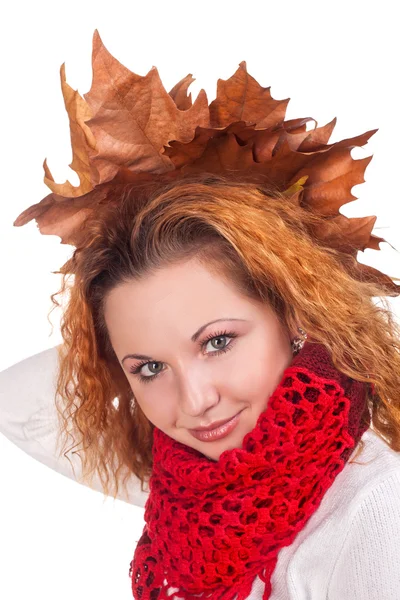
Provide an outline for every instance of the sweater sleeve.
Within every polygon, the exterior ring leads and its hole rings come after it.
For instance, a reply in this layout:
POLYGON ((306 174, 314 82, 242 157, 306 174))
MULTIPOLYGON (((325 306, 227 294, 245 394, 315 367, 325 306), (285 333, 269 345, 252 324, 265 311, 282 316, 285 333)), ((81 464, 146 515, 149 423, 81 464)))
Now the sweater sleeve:
MULTIPOLYGON (((70 478, 77 480, 82 474, 80 457, 75 454, 68 453, 69 460, 63 455, 59 456, 58 436, 59 430, 58 414, 55 403, 55 394, 58 363, 57 346, 29 357, 0 372, 0 432, 25 452, 45 465, 70 478)), ((132 473, 128 478, 126 484, 128 495, 126 495, 122 487, 122 478, 117 498, 137 506, 144 507, 149 493, 141 491, 139 479, 132 473)), ((90 486, 94 490, 104 493, 100 478, 96 473, 90 486)))
POLYGON ((328 590, 327 600, 342 600, 346 599, 359 600, 400 600, 400 472, 396 471, 369 492, 358 508, 344 541, 343 546, 333 569, 328 590))

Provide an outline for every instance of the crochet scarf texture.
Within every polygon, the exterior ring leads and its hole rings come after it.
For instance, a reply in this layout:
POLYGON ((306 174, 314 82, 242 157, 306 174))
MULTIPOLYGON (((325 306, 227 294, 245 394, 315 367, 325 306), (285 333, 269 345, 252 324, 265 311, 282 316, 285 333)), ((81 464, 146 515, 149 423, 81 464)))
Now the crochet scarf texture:
POLYGON ((134 599, 142 600, 203 600, 243 600, 249 596, 256 575, 265 582, 264 600, 269 598, 272 590, 271 579, 281 547, 290 545, 320 504, 326 492, 349 459, 363 434, 370 427, 370 415, 367 404, 367 384, 350 378, 336 369, 327 350, 323 345, 308 339, 285 371, 277 387, 270 397, 253 430, 245 435, 241 447, 224 451, 215 462, 198 451, 172 439, 155 427, 153 433, 153 469, 149 484, 150 492, 144 511, 145 525, 129 568, 134 599))

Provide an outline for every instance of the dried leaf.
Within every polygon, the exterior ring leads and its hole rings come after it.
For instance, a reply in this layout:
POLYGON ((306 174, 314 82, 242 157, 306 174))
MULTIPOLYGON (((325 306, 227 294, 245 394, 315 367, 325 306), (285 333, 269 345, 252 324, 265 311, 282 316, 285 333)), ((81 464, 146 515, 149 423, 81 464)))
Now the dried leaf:
POLYGON ((96 146, 96 142, 93 134, 89 127, 85 124, 86 120, 90 119, 91 113, 89 107, 76 90, 74 90, 67 84, 65 76, 65 63, 63 63, 60 70, 61 83, 64 102, 69 118, 71 142, 73 153, 73 160, 69 166, 78 174, 80 181, 80 186, 74 187, 68 180, 63 184, 55 183, 45 158, 44 165, 45 174, 44 181, 49 188, 55 193, 62 196, 77 197, 89 192, 93 187, 90 176, 91 169, 90 165, 89 156, 90 149, 95 150, 96 146))
MULTIPOLYGON (((246 62, 242 61, 233 75, 226 80, 218 79, 216 98, 209 105, 205 91, 201 90, 193 104, 188 89, 194 79, 190 73, 167 92, 155 66, 144 77, 133 73, 110 54, 95 29, 93 40, 92 64, 93 76, 90 90, 83 98, 65 82, 65 66, 61 67, 62 92, 69 118, 73 159, 71 166, 79 176, 80 186, 74 187, 68 181, 62 184, 55 183, 45 160, 45 182, 53 192, 21 213, 13 224, 18 227, 36 218, 41 233, 59 235, 62 243, 77 245, 85 242, 85 223, 101 204, 118 202, 121 186, 128 184, 141 190, 147 186, 149 191, 164 183, 183 178, 197 171, 231 174, 233 179, 271 186, 283 192, 291 201, 325 217, 324 224, 312 233, 322 244, 340 250, 343 256, 343 266, 361 279, 383 283, 392 295, 399 295, 400 289, 387 275, 354 261, 358 251, 367 248, 379 250, 379 243, 387 240, 371 234, 377 217, 348 218, 340 213, 340 207, 356 199, 351 190, 354 185, 364 182, 365 171, 372 157, 356 160, 351 157, 352 148, 365 145, 377 129, 334 143, 328 143, 336 123, 336 118, 320 128, 311 116, 284 121, 289 98, 280 101, 272 98, 269 87, 263 87, 247 73, 246 62), (314 128, 307 131, 308 122, 314 122, 314 128)), ((73 268, 69 261, 63 268, 73 268)))
MULTIPOLYGON (((91 89, 84 97, 92 111, 93 116, 87 123, 94 135, 97 145, 97 153, 91 158, 99 174, 97 184, 111 180, 117 174, 119 166, 125 166, 136 172, 144 171, 158 173, 174 169, 171 161, 161 153, 163 146, 171 140, 187 142, 193 138, 196 126, 200 125, 205 127, 209 126, 209 111, 207 97, 205 91, 201 90, 194 104, 186 110, 180 110, 165 89, 159 76, 158 70, 154 66, 145 77, 133 73, 116 60, 106 49, 97 31, 94 35, 92 64, 93 70, 93 79, 91 89)), ((97 173, 91 173, 94 178, 97 173)))

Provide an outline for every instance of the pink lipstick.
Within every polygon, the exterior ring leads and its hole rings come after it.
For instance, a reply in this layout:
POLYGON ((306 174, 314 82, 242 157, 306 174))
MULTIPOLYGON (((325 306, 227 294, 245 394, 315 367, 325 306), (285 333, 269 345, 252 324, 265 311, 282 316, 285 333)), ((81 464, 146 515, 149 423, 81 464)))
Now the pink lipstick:
POLYGON ((214 429, 200 431, 202 430, 190 429, 188 430, 193 436, 201 441, 205 441, 208 442, 220 439, 226 436, 233 431, 237 425, 239 421, 239 416, 242 411, 239 412, 239 413, 225 423, 221 425, 214 429))

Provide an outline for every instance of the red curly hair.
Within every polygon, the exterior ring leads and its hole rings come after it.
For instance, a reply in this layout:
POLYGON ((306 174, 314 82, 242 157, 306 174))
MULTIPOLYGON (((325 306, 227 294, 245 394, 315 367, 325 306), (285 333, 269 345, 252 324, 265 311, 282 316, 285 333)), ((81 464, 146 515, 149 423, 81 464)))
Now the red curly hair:
POLYGON ((60 291, 52 295, 53 309, 60 305, 55 296, 68 293, 61 321, 62 345, 58 347, 59 367, 55 400, 60 420, 60 437, 63 455, 79 446, 85 483, 97 471, 106 495, 117 497, 122 474, 124 484, 132 473, 140 479, 142 491, 152 472, 152 434, 154 427, 147 419, 134 399, 128 380, 111 345, 104 318, 104 301, 110 291, 123 282, 136 281, 161 268, 196 257, 209 269, 233 283, 240 294, 268 304, 288 330, 297 330, 298 323, 314 339, 327 347, 337 368, 356 380, 373 383, 375 392, 368 397, 372 426, 379 436, 395 451, 400 452, 400 379, 399 330, 386 299, 387 290, 374 283, 359 280, 341 263, 339 251, 322 246, 310 235, 311 227, 323 223, 324 217, 306 210, 276 190, 258 184, 236 181, 231 177, 201 173, 163 186, 145 194, 126 184, 117 205, 103 205, 85 226, 90 242, 77 248, 68 263, 71 269, 64 274, 60 291), (378 308, 372 297, 381 297, 384 306, 378 308), (69 435, 74 444, 67 449, 69 435))

